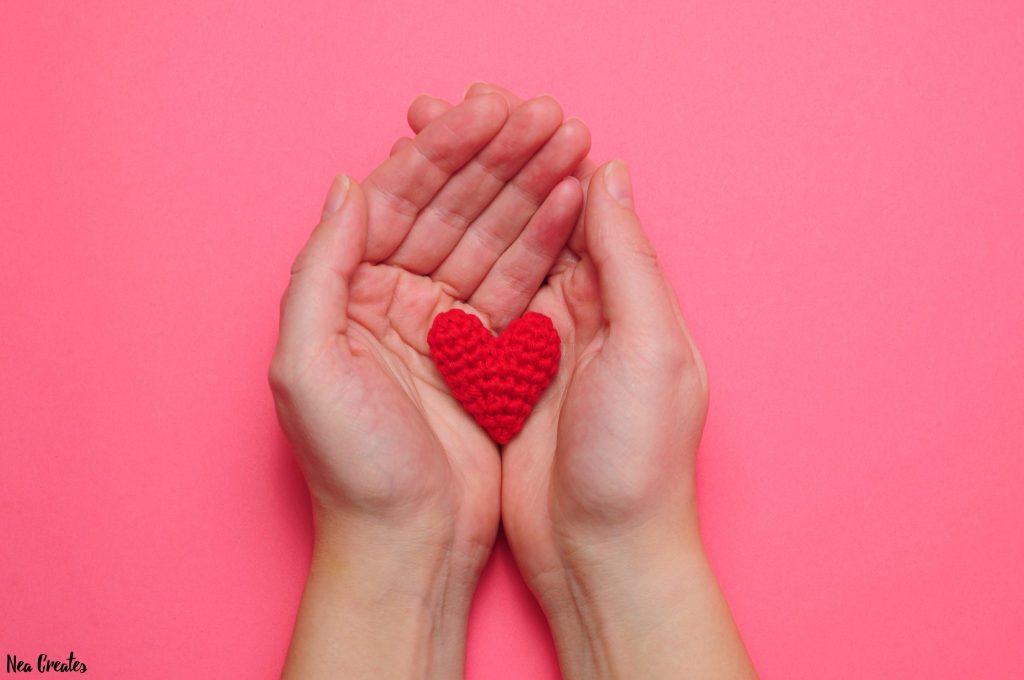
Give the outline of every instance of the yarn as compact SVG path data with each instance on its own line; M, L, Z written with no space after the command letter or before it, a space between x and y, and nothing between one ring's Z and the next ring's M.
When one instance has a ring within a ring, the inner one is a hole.
M454 308L436 316L427 336L431 356L454 397L497 443L506 444L519 432L540 396L556 374L560 358L560 338L550 318L540 313L528 312L514 321L497 337L487 330L476 316Z

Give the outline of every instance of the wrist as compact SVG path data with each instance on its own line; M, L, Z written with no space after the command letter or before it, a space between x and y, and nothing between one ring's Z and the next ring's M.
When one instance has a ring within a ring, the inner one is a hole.
M369 511L363 508L323 504L314 499L313 506L314 532L314 558L327 562L345 558L346 564L378 565L373 569L381 579L391 576L422 589L440 579L459 582L471 592L490 555L494 536L481 536L474 526L467 526L457 520L461 517L459 506L448 503L437 504L419 503L413 512L395 512Z
M316 517L316 535L311 563L284 677L462 678L468 613L479 572L476 561L454 549L454 542L437 542L440 534L431 532L428 539L419 529L404 532L390 529L365 518Z
M562 568L538 577L532 584L549 622L566 678L610 678L629 677L632 642L642 635L649 633L666 607L673 607L685 599L685 583L707 563L702 549L685 541L652 543L650 538L638 533L615 541L602 539L591 542L574 542L574 547L562 551Z
M317 517L310 572L332 580L342 580L361 587L359 591L365 599L378 600L390 598L420 601L423 607L433 611L450 608L462 600L470 600L489 553L485 547L468 545L459 539L457 528L450 525L417 526L410 521L399 527L373 518Z
M575 543L571 551L563 552L563 568L538 577L532 584L551 627L565 678L674 678L678 677L739 678L751 677L749 663L697 534L637 529L614 539L604 538Z

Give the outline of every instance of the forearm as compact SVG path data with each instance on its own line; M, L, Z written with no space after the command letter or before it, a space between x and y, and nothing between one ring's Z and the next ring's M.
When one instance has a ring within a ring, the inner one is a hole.
M638 531L617 540L575 547L560 574L551 573L535 586L552 629L564 677L570 679L678 678L744 680L757 677L698 538L668 538L655 532Z
M422 554L413 547L381 539L371 528L363 527L336 536L319 529L312 561L282 678L308 679L325 678L379 679L462 678L467 618L476 574L464 572L447 553Z

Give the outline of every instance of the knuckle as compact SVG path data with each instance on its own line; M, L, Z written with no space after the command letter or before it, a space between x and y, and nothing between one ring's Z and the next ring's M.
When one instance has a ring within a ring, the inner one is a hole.
M510 290L515 293L520 295L531 294L535 286L533 278L529 270L520 266L514 266L510 265L502 270L502 279Z
M490 253L497 257L503 253L508 244L506 239L497 231L495 226L482 225L476 226L468 232L473 235L478 243Z
M277 351L269 364L267 375L268 383L272 391L276 394L286 394L289 390L292 383L292 379L293 371L288 361L284 355Z
M686 375L695 369L694 359L687 342L685 338L674 334L670 336L663 337L652 345L647 354L649 367L658 373L667 375L680 376Z
M309 259L304 248L295 258L292 263L290 270L290 276L293 277L308 267L308 261Z
M642 265L660 271L661 265L657 252L652 244L646 239L640 239L634 246L633 251L636 258Z
M468 227L471 219L454 208L447 207L432 202L429 207L430 212L435 216L440 223L452 229L457 233L464 233Z
M542 204L545 197L534 185L533 179L527 176L515 178L506 185L515 195L532 212L536 212Z
M393 212L406 217L414 217L420 212L420 207L410 199L383 185L378 181L371 177L364 181L364 190L383 199L386 206ZM411 146L419 151L420 147L413 141Z
M312 361L305 352L283 351L278 348L271 360L267 373L268 383L273 393L280 398L287 398L297 394L311 367Z

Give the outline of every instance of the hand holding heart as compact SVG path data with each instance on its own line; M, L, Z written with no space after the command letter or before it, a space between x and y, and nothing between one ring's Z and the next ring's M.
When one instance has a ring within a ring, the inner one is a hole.
M673 677L682 666L666 662L665 654L687 648L669 616L649 627L636 605L650 610L681 596L677 575L638 591L629 580L646 569L661 575L686 574L687 583L706 584L708 571L699 544L691 471L707 407L708 382L676 300L633 210L631 186L624 163L614 162L598 169L585 158L590 136L578 120L562 121L560 109L549 96L524 102L505 90L474 86L457 106L419 97L409 111L416 138L399 140L388 159L361 183L339 176L326 199L322 220L295 261L289 286L282 301L280 339L269 372L279 418L299 457L312 499L317 544L285 671L285 677L462 677L466 618L477 579L495 540L500 516L520 569L549 617L566 677ZM695 640L729 636L731 621L718 596L681 606L695 621ZM713 655L704 657L709 667L740 673L702 677L741 677L743 666ZM634 663L636 635L642 636L647 666ZM601 631L613 630L615 644L598 644ZM598 591L610 595L597 606L589 600Z
M429 355L427 333L436 314L458 308L488 321L489 330L499 330L521 314L540 287L576 223L583 201L579 181L571 175L589 150L589 132L578 120L563 121L561 108L551 97L539 97L510 109L505 98L495 94L471 98L440 114L359 183L341 175L329 191L320 222L295 260L281 307L280 333L269 376L279 419L293 446L310 490L316 536L313 561L287 669L297 677L315 677L326 660L318 650L329 646L344 677L413 677L410 668L381 673L378 659L403 660L393 649L409 649L430 660L429 677L457 675L462 667L466 619L476 581L491 551L499 525L501 458L493 440L455 400ZM366 626L345 632L346 646L333 645L324 638L332 628L321 619L328 602L333 620L346 610Z

